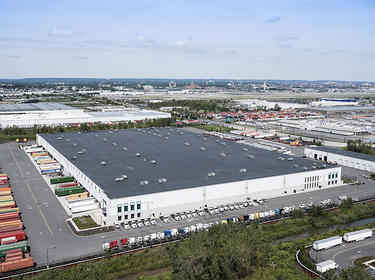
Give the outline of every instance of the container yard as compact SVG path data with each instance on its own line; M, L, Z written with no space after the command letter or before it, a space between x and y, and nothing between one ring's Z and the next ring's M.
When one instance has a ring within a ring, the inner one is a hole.
M34 261L28 252L30 251L26 241L26 235L23 229L23 226L19 210L16 206L11 190L9 179L7 174L0 174L0 181L2 185L7 187L0 189L0 272L7 272L34 266Z
M189 210L202 210L228 203L237 203L281 196L341 185L341 168L330 164L313 165L310 161L292 156L285 158L278 153L236 143L243 138L227 134L213 133L199 134L172 128L154 128L152 129L135 129L78 133L65 133L56 135L42 134L37 136L37 143L45 149L34 151L43 156L49 155L50 160L57 161L63 171L49 179L50 184L58 186L53 190L57 196L66 196L73 199L76 194L87 192L100 203L74 208L74 212L99 208L101 219L107 224L125 222L162 216ZM331 174L336 179L331 181ZM256 188L261 184L263 189ZM75 185L62 185L69 183ZM186 166L182 171L181 166ZM155 146L159 149L151 148Z

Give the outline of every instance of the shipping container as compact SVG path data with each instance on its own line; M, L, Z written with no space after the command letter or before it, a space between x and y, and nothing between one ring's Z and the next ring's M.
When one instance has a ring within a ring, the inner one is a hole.
M7 183L5 184L0 184L0 190L5 190L10 189L10 185Z
M345 233L343 239L346 242L350 242L364 240L364 239L372 237L372 230L370 229L365 229L356 231L353 232Z
M61 169L61 168L60 164L44 164L46 165L41 165L39 166L40 170L44 170L57 169Z
M0 263L0 272L5 272L12 271L25 268L32 267L34 266L34 261L32 257L28 257L17 260L4 262L2 263Z
M87 198L89 197L89 193L87 192L82 192L84 193L72 194L68 196L68 200L73 200Z
M60 188L72 187L79 186L79 183L67 183L59 185Z
M0 228L0 233L14 231L21 230L23 229L23 225L24 224L20 223L15 225L10 225Z
M49 154L46 152L34 152L36 153L32 153L31 155L33 158L36 157L42 156L46 156Z
M323 273L329 270L338 268L337 264L333 261L332 260L328 260L317 264L316 266L316 270Z
M313 246L314 249L317 250L321 250L330 248L341 244L342 242L342 237L340 236L335 236L333 237L332 237L316 241L314 241Z
M11 202L0 202L0 208L10 208L15 207L15 202L13 201L9 201Z
M61 168L55 168L57 169L53 169L41 170L41 173L42 175L47 174L60 173L62 172Z
M74 177L70 176L65 176L67 177L63 177L51 178L50 181L51 184L59 184L63 183L72 182L74 181Z
M14 200L12 195L8 195L6 196L0 196L0 202L11 201L13 201Z
M0 246L0 257L4 257L6 256L6 252L10 250L17 249L21 248L23 253L28 252L28 248L27 243L26 241L23 241L19 242L11 244Z
M2 246L3 245L15 243L18 241L16 236L9 236L11 237L2 238L0 242Z
M20 224L22 224L22 222L19 218L18 220L10 221L8 221L0 222L0 228L4 228L5 227L14 225L17 226Z
M19 231L7 232L0 233L0 243L4 238L13 237L13 236L18 240L16 241L21 241L25 240L26 236L25 237L25 232L22 230L17 230Z
M81 193L83 192L83 188L78 186L78 187L61 188L56 188L55 190L55 194L58 196L65 196L70 194Z
M0 222L11 220L18 219L20 218L18 212L11 212L9 213L0 213Z
M0 210L0 214L3 213L8 213L15 212L19 213L19 208L1 208Z
M5 174L0 174L0 178L3 178L8 179L8 174L4 173Z
M11 194L11 189L9 188L1 188L0 191L0 196L12 195Z

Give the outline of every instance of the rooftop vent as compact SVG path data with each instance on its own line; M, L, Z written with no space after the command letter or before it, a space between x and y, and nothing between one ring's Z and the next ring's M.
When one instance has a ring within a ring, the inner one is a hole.
M83 154L83 151L78 151L78 154Z
M128 176L126 175L121 175L121 178L126 179L128 179Z
M201 138L205 141L207 141L207 138L203 137L205 138Z
M57 140L62 140L64 138L60 137L57 137Z
M189 146L191 144L187 142L185 143L184 144L184 145Z
M242 150L247 152L248 150L248 148L243 148Z
M248 155L248 159L249 158L253 159L255 157L252 155Z
M247 172L247 169L243 168L244 169L240 169L239 172L243 173Z
M303 170L307 170L308 168L307 167L303 167Z
M323 169L324 168L328 166L326 164L322 164Z
M99 137L98 133L97 135L96 133L95 137Z
M101 164L102 165L104 166L105 164L106 166L106 162L104 161L102 161Z
M213 172L209 172L211 173L208 173L209 178L210 177L214 177L216 174Z
M159 183L163 183L167 182L167 179L166 178L162 178L158 180Z
M221 151L220 156L225 157L226 155L223 151L222 153Z
M117 146L117 143L115 142L112 143L113 146Z
M88 151L86 149L82 149L82 152L86 153L84 152Z
M122 149L123 151L127 151L128 150L127 147L123 147Z
M112 134L113 132L114 131L109 131L109 134Z
M155 164L156 164L156 161L155 160L151 160L150 163Z
M72 140L68 138L68 139L65 140L68 142L70 142Z
M288 161L293 161L293 158L288 158Z
M122 181L125 179L121 177L117 177L116 179L115 177L115 181L120 182L118 181Z
M284 160L284 158L282 157L278 157L279 160Z
M149 181L145 180L146 181L141 181L140 184L143 185L148 185L149 183Z
M205 151L207 149L204 147L200 147L201 152L202 151Z
M78 134L81 134L81 132L78 132Z
M136 153L135 155L136 157L140 157L142 155L140 153Z
M171 133L169 132L167 132L167 135L171 135Z
M297 168L299 167L298 164L295 164L294 167Z
M117 128L116 130L115 128L114 132L118 132Z
M103 141L107 141L107 138L103 138Z
M74 146L77 146L77 143L73 143Z
M219 141L221 140L216 140L217 143L221 142Z
M76 156L72 156L72 160L75 160L76 158Z
M226 143L225 142L221 142L222 145L226 145Z
M312 168L315 169L317 168L316 165L313 165Z
M180 135L183 135L185 133L181 132L180 131Z
M163 138L168 139L169 139L167 136Z

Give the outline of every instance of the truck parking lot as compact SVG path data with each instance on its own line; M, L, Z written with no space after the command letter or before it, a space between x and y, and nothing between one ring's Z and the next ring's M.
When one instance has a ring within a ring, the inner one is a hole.
M0 161L4 173L8 173L16 201L21 213L32 254L37 265L43 265L50 264L90 255L101 252L103 242L124 238L139 237L163 231L167 229L182 228L200 223L206 224L232 217L236 217L256 212L261 212L293 205L297 207L301 204L306 204L313 202L318 206L322 200L330 199L335 202L338 196L345 195L359 199L375 195L375 185L373 181L365 180L365 184L357 185L349 185L311 192L270 199L262 205L241 208L237 210L229 210L213 214L205 212L203 216L199 216L177 221L171 218L169 224L157 219L155 225L126 229L120 227L116 231L82 237L75 236L66 223L68 215L56 197L27 156L25 152L15 144L0 144ZM350 172L357 172L352 170Z

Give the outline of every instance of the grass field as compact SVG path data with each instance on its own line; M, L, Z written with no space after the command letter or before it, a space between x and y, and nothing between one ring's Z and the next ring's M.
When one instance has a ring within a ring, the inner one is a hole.
M91 216L83 216L81 217L76 217L72 219L73 221L77 226L80 230L88 229L93 228L99 226L93 219Z

